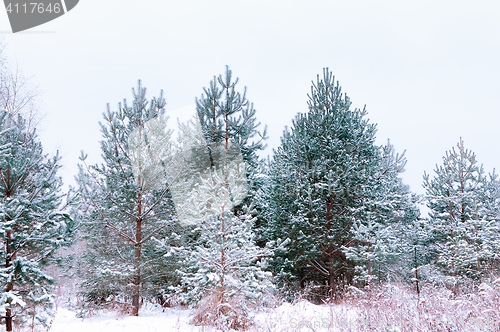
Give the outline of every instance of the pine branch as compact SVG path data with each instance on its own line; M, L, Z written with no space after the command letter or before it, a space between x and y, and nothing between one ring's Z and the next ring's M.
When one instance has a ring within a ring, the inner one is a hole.
M38 263L42 261L52 254L54 251L54 249L47 251L45 254L36 261Z
M155 234L167 226L165 225L161 227L160 227L153 231L147 236L142 240L138 243L140 244L143 244L145 242Z
M158 200L144 213L139 216L139 218L143 219L145 217L150 213L153 209L163 198L170 188L180 175L181 174L181 170L175 177L169 185L163 192Z
M269 250L268 252L260 254L254 255L253 255L236 260L232 261L228 260L228 263L224 266L231 266L238 263L245 261L251 261L258 258L267 257L271 255L275 250Z
M29 169L27 166L26 169L24 173L23 173L21 177L18 178L16 182L12 185L12 188L14 188L20 183L27 177L29 173L28 174Z
M47 180L48 183L56 173L57 167L56 169L56 164L55 163L52 169ZM31 201L29 202L33 202L34 198L40 193L43 188L43 186L41 186L33 195L29 200Z
M320 265L319 266L318 268L315 264L314 265L310 259L308 259L308 263L319 272L323 275L325 276L329 276L329 274L327 270Z
M213 263L217 268L221 268L221 265L216 262L213 262L203 257L197 253L193 251L186 250L179 248L175 247L171 247L171 249L181 252L191 255L194 255L203 261L209 263Z
M118 208L120 212L124 213L130 217L136 220L138 217L126 211L121 209L119 204L113 200L108 192L110 191L106 190L105 189L101 184L99 180L94 175L90 170L85 160L82 160L86 168L88 173L91 175L94 180L95 183L101 188L101 192L105 194L108 199Z
M138 243L129 236L121 231L115 226L111 223L98 206L95 202L93 198L91 197L85 184L83 184L83 186L89 198L96 209L103 219L107 227L112 229L116 231L119 235L128 240L135 245Z
M127 158L130 162L130 158L121 145L118 139L115 139L116 143L122 152L126 159ZM125 172L121 163L120 159L118 157L118 164L122 172L124 177L128 184L130 184L129 180ZM124 119L120 119L124 127L125 129L126 127L126 126L123 120ZM111 128L112 128L112 123L110 118L108 121ZM109 111L109 107L108 105L108 109ZM116 135L115 136L116 138Z

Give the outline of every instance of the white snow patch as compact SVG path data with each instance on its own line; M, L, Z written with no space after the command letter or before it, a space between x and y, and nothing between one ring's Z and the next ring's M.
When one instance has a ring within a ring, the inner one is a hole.
M66 308L59 307L49 332L138 332L177 332L216 332L216 328L190 325L192 311L178 307L174 308L167 308L163 311L161 307L142 308L138 317L123 316L113 312L103 312L88 318L77 318L75 312ZM340 326L345 326L356 319L357 315L354 309L341 305L315 305L306 301L302 301L295 304L286 303L276 308L263 309L250 314L255 324L249 331L266 331L270 332L299 331L338 331ZM23 331L31 331L30 328Z
M164 313L161 308L143 310L138 317L122 316L112 312L102 313L93 317L81 319L76 317L76 313L64 308L59 308L56 315L54 322L50 331L53 332L115 332L135 332L139 331L143 332L188 331L197 332L202 330L200 328L189 324L189 317L190 311L177 308L167 308Z

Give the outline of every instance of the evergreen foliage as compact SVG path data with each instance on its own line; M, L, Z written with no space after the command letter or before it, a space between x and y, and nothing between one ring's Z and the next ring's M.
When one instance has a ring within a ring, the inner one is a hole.
M396 153L393 146L389 143L381 148L382 156L378 172L372 184L372 196L365 201L358 218L353 224L352 233L355 245L345 248L346 257L357 264L355 268L356 274L354 280L366 285L372 280L385 281L387 277L407 278L412 267L409 263L413 259L408 255L413 252L410 242L410 235L415 223L419 218L419 211L416 205L420 197L411 193L408 186L403 183L399 175L404 169L406 162L405 156Z
M51 158L44 154L41 144L34 130L29 130L25 120L19 115L14 115L4 110L0 114L0 230L1 241L0 256L3 263L0 269L0 278L2 290L0 300L0 315L5 318L7 331L12 331L13 321L18 325L35 324L47 325L53 312L54 297L51 286L55 280L44 271L44 266L56 262L54 255L58 248L71 244L75 225L67 213L61 212L62 197L60 190L62 183L61 179L57 174L60 159L57 155Z
M232 72L227 65L225 74L214 78L210 83L208 88L203 88L204 92L199 99L196 99L196 106L199 119L207 144L218 143L223 143L226 149L227 149L230 142L237 145L241 151L244 160L247 164L247 171L249 175L256 166L258 158L256 152L265 148L263 141L266 137L266 127L262 133L256 129L261 125L256 119L256 111L246 97L246 88L245 86L242 94L236 89L239 79L233 79ZM258 138L256 142L253 138Z
M203 324L209 322L219 326L241 327L245 325L247 313L245 304L254 302L272 290L271 273L264 272L265 256L270 255L271 249L257 247L254 232L256 211L250 205L257 187L257 161L256 151L263 148L262 141L255 142L251 139L257 135L263 136L256 129L255 111L244 95L234 90L238 80L233 81L231 72L227 67L224 79L220 76L210 83L210 88L204 90L206 95L197 100L198 117L191 123L181 126L179 142L183 152L181 180L172 187L174 195L182 198L188 211L182 211L183 219L197 226L192 232L194 241L184 248L176 248L176 256L182 258L182 267L180 271L181 285L172 288L176 290L183 301L194 307L198 307L200 311L195 318L195 323Z
M227 65L224 74L213 78L208 87L203 89L204 93L196 101L197 113L205 139L210 151L212 146L223 146L227 150L231 142L240 149L245 164L246 176L248 180L248 196L240 204L241 206L245 204L254 206L257 219L254 226L257 236L257 242L263 246L262 232L263 226L261 224L263 219L262 215L266 213L255 201L258 192L263 185L261 175L260 162L257 153L265 148L264 142L267 137L267 126L262 132L257 129L260 125L256 118L256 110L246 96L246 86L241 93L237 90L238 78L234 79L231 71ZM240 208L237 203L233 212L238 216Z
M462 139L456 147L446 153L443 159L443 164L436 167L434 177L424 174L424 181L423 185L426 191L427 205L430 210L427 227L433 250L433 261L437 266L442 274L446 283L453 286L455 292L460 291L460 284L466 285L471 282L479 282L488 275L490 269L498 265L500 245L498 240L500 235L499 222L499 182L496 173L486 175L482 165L477 164L476 157L473 152L465 148Z
M192 193L192 198L200 200L192 206L201 210L205 216L193 231L200 235L190 248L179 249L183 254L184 260L183 264L185 272L181 272L182 282L178 291L184 301L195 307L199 305L202 299L213 294L223 303L228 303L234 297L254 301L263 294L272 290L271 273L263 271L264 257L270 255L270 250L261 248L255 245L253 226L254 219L249 212L236 216L225 206L229 191L224 180L231 176L220 170L210 170L208 177L203 177L200 183Z
M286 129L270 166L268 190L272 212L268 220L268 239L291 238L287 250L276 255L274 261L274 269L282 282L300 283L303 288L308 281L315 281L320 284L327 283L330 296L337 296L345 285L358 281L369 282L376 270L379 276L388 269L384 266L397 255L397 223L403 220L408 221L416 216L415 199L397 176L403 169L405 161L402 156L395 155L391 146L379 147L374 144L376 127L365 118L366 110L352 109L350 99L342 93L339 84L335 84L333 75L325 68L322 79L313 84L309 98L309 113L297 115L290 130Z
M118 111L111 111L109 107L104 115L105 123L100 125L103 136L101 144L103 164L90 166L86 162L86 156L82 152L80 172L77 178L81 200L76 212L81 226L81 235L85 241L87 249L82 255L81 275L84 279L82 286L88 309L120 303L130 308L132 315L138 315L141 298L163 297L164 290L175 281L175 272L177 262L164 258L160 243L165 238L171 239L169 244L176 245L175 240L170 235L178 226L174 205L169 195L164 170L167 164L171 164L168 153L170 134L166 129L167 118L164 113L165 101L162 94L148 102L146 98L146 90L139 81L137 89L133 89L133 101L131 106L125 101L118 105ZM122 303L131 298L133 303Z

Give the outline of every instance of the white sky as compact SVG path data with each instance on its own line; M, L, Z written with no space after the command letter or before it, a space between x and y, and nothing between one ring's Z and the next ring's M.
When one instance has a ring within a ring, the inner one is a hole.
M65 182L72 183L81 149L87 152L91 161L99 161L101 137L98 124L108 103L114 108L123 98L132 99L131 89L140 77L148 90L149 99L164 90L168 111L192 105L214 75L223 74L226 63L240 79L241 88L248 86L248 99L254 103L259 121L269 126L269 150L278 146L281 133L297 112L307 112L306 102L311 83L328 66L357 108L367 105L368 117L378 125L378 143L383 145L389 137L399 152L405 150L408 162L403 178L415 192L422 193L422 176L424 171L431 172L443 155L463 137L466 147L472 149L488 171L500 166L499 139L500 112L498 99L500 84L500 4L496 1L312 1L204 0L198 1L82 0L75 8L60 18L22 33L12 35L5 11L0 6L0 29L7 44L7 55L11 61L18 61L26 75L35 75L43 94L44 111L47 115L39 131L47 152L62 151Z

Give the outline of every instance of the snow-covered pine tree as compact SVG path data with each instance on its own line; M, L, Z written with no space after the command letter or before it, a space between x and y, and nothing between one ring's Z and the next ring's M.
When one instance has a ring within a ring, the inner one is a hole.
M427 203L430 210L429 214L428 227L431 234L434 253L434 261L444 275L448 277L445 281L452 285L455 292L459 292L461 287L472 281L481 281L482 277L486 276L489 268L499 262L500 236L498 220L499 216L499 182L495 173L486 175L482 165L478 165L475 154L464 147L462 138L455 148L447 152L443 159L443 164L436 167L433 179L425 172L423 185L426 191Z
M0 195L1 212L0 231L1 240L0 256L3 263L0 269L0 277L2 290L0 300L0 315L5 319L6 331L13 331L13 322L20 326L28 323L48 325L54 298L50 288L55 280L44 271L43 266L54 262L54 255L59 247L71 244L73 238L74 224L68 214L61 211L62 197L60 190L63 181L57 174L60 159L57 155L51 158L44 154L41 144L33 129L29 130L24 119L19 115L13 115L6 111L1 111L0 116Z
M255 212L250 206L254 192L252 188L258 188L256 172L257 164L256 151L263 148L261 141L265 135L258 133L254 107L235 88L237 80L233 81L231 71L227 67L225 77L220 76L210 83L210 87L197 102L198 118L191 123L192 127L184 126L181 130L184 161L182 180L178 185L174 185L176 192L185 192L184 198L189 204L190 211L186 212L182 219L190 218L189 223L197 223L193 244L183 251L185 268L181 272L182 284L177 289L180 295L192 306L205 306L200 302L203 298L207 310L202 309L195 319L199 323L211 322L212 324L239 327L246 324L244 303L249 300L255 300L263 293L271 290L270 273L263 272L264 257L270 253L270 249L257 247L254 234ZM258 142L251 140L257 135L261 136Z
M401 277L407 277L410 270L408 253L411 253L408 235L408 231L413 229L414 223L419 217L419 211L416 204L419 200L418 196L410 192L409 187L403 183L399 175L404 169L406 162L404 155L397 154L392 144L388 142L387 146L382 146L382 157L378 173L372 180L372 194L358 211L356 219L351 230L354 241L353 245L344 248L346 256L349 260L356 263L354 280L360 282L357 284L368 285L372 280L379 281L386 280L391 275Z
M138 315L142 296L148 297L160 296L165 288L175 282L174 277L176 262L164 258L157 244L162 240L168 237L170 246L180 238L171 236L178 224L174 206L169 194L165 176L165 168L173 161L167 160L170 141L170 133L166 128L167 118L164 113L165 102L162 91L158 98L153 98L149 103L146 99L146 90L139 80L137 89L132 89L133 95L132 106L125 101L120 103L117 111L111 111L109 105L104 117L105 123L100 125L103 136L101 144L103 164L90 166L86 162L86 156L82 154L79 174L77 179L82 200L77 207L77 214L81 224L81 233L86 243L87 249L82 256L83 294L89 304L106 305L112 297L118 300L132 299L131 314ZM171 183L176 180L170 177Z
M374 144L376 127L365 118L366 110L352 109L350 99L342 93L339 84L335 84L333 75L325 68L322 78L313 83L309 97L309 113L297 115L290 130L285 131L271 164L269 173L272 216L268 226L270 239L291 238L287 250L276 255L273 261L274 268L281 281L299 282L302 287L309 281L315 281L321 284L327 283L330 296L337 296L343 284L352 282L357 271L370 271L367 266L356 269L356 264L369 264L373 249L370 244L371 239L382 231L387 233L390 222L395 222L399 219L398 214L411 218L412 204L407 191L397 178L402 160L392 157L391 153ZM403 203L403 195L409 204ZM357 253L352 249L348 247L357 247ZM346 256L346 252L350 253L351 260ZM397 210L390 210L398 205ZM353 260L355 256L361 260Z

